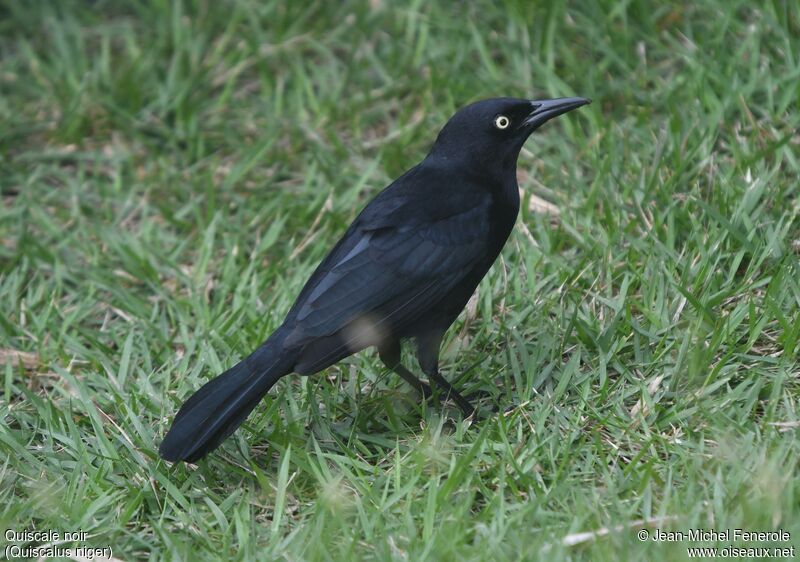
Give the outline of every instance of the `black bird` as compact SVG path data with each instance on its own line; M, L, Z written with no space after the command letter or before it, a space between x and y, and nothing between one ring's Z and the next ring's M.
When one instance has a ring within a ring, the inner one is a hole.
M472 415L473 407L439 374L438 357L441 340L501 251L515 223L520 204L516 176L518 154L529 135L548 120L591 102L578 97L536 101L501 97L477 102L461 109L444 125L427 157L384 189L366 206L308 280L281 326L252 354L198 390L182 405L158 451L165 460L194 462L213 450L243 422L262 398L282 376L292 373L311 375L366 347L376 346L382 362L428 398L432 390L400 363L401 339L415 340L419 365L428 378L457 403L466 417Z

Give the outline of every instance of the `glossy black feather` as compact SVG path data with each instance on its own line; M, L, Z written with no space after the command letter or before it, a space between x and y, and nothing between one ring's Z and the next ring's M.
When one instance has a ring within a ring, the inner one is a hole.
M366 206L308 280L279 329L250 356L201 388L179 411L159 450L164 459L194 461L211 451L240 424L279 378L291 372L312 374L365 347L376 346L383 361L421 391L428 387L399 364L400 340L413 337L417 342L420 365L429 378L453 396L468 415L472 407L438 374L438 349L441 339L500 252L513 227L519 208L516 162L521 147L532 131L549 119L589 102L580 98L538 101L498 98L465 106L444 126L427 157L381 192Z

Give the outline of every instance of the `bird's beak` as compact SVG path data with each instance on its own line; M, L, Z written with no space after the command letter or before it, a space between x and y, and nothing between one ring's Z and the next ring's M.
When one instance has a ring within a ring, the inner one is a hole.
M531 103L533 109L523 123L523 127L528 128L537 128L549 120L584 105L591 103L590 99L578 97L571 97L569 98L560 98L548 100L532 100Z

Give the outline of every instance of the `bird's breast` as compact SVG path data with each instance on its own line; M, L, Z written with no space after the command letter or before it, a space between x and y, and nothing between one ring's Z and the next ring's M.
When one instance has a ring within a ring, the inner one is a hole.
M519 189L515 177L514 180L504 182L498 189L494 190L490 212L490 223L493 231L492 236L493 241L498 245L496 253L494 257L496 258L509 236L512 230L519 212L520 204Z

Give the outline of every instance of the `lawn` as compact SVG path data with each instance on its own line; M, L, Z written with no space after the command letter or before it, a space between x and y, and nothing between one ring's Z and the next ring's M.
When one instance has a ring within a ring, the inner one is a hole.
M438 3L125 0L6 1L0 7L0 349L0 453L0 526L5 531L86 532L84 540L61 545L111 547L116 559L353 560L687 560L689 546L756 546L743 541L640 541L637 532L744 529L788 532L790 539L769 544L789 547L800 535L800 6L791 0L754 3L708 0L689 5L643 1ZM524 208L510 242L443 343L442 373L466 394L478 395L484 421L465 423L456 407L422 403L407 384L383 368L374 351L363 352L311 378L287 377L277 385L238 432L198 465L168 465L156 451L180 403L207 380L251 351L278 326L307 277L365 203L385 185L422 158L448 116L467 102L499 95L539 98L580 95L595 102L546 125L527 142L517 168ZM4 536L3 548L49 542Z

